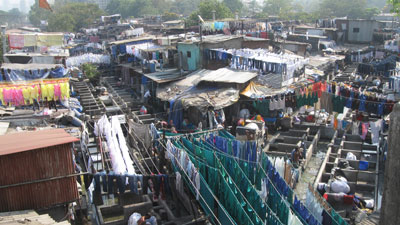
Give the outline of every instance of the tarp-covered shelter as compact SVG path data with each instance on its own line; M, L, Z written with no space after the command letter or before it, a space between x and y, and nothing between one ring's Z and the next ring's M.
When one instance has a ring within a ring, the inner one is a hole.
M162 85L157 88L157 97L163 101L170 101L177 98L183 98L183 96L186 100L188 96L193 95L193 96L198 95L198 99L203 98L208 99L210 103L214 97L208 96L208 90L213 90L210 92L214 92L215 90L219 90L218 98L224 95L220 92L226 90L230 89L235 90L238 88L216 85L204 85L196 87L199 83L203 83L226 84L244 84L256 77L258 73L252 72L235 70L226 68L222 68L217 70L208 70L202 69L190 74L185 78L175 82L169 83L166 85ZM204 90L204 97L199 96L202 94L198 90ZM204 106L199 105L200 108ZM202 86L208 86L206 88Z
M17 81L21 81L41 79L54 78L60 78L64 77L68 75L68 69L66 69L60 64L23 64L9 63L5 63L1 66L0 75L0 81L3 81L3 76L5 81L13 82Z
M176 127L179 129L183 118L183 110L189 110L189 108L195 108L204 115L209 109L218 110L231 106L239 100L240 85L241 87L258 75L254 72L246 72L242 71L223 68L218 70L200 70L193 73L181 80L157 87L157 98L170 103L170 108L169 121L173 121Z

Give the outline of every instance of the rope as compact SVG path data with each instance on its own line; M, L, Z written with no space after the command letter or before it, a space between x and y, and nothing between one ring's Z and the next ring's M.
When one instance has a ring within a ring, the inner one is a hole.
M177 164L186 176L191 184L192 184L195 190L199 193L201 191L197 189L195 184L191 181L189 176L186 172L183 167L180 163L179 161L173 153L169 151L167 147L160 141L159 140L160 145L162 145L166 151L172 155L174 157ZM225 211L225 207L221 204L220 203L218 199L210 189L208 188L209 189L211 194L216 201L219 206L223 206L220 208L224 209L225 213L228 215L230 214ZM208 209L209 209L212 214L219 224L223 225L218 219L216 215L214 214L212 209L206 204ZM232 224L237 224L232 220L229 216L229 220L230 220ZM199 195L204 202L206 202L202 195L200 194Z

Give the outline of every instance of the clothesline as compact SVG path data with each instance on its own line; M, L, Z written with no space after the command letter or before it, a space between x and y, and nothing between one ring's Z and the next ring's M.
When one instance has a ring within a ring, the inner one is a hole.
M242 192L240 188L237 186L235 182L232 182L235 186L240 194L247 203L251 208L255 214L260 220L261 221L263 221L260 217L257 212L252 205L252 204L249 203L246 197ZM225 174L228 175L231 180L234 180L229 174L223 165L220 161L218 157L216 157L215 153L217 153L218 152L214 151L214 157L218 160L220 167L221 165L223 169L224 167ZM203 164L210 168L214 168L218 170L218 171L221 175L223 177L219 168L213 167L206 162L206 163ZM183 149L187 154L189 154L190 150L189 152L184 146ZM197 156L193 156L196 160L200 158ZM246 213L246 214L249 218L249 221L251 221L250 217L251 216ZM183 150L180 148L176 146L173 146L177 149ZM229 186L229 188L233 193L233 191ZM277 215L276 218L278 218ZM267 206L269 209L268 205ZM201 161L203 161L202 159Z
M173 153L169 151L167 147L159 140L158 139L159 144L168 152L174 157L176 163L180 168L180 169L185 175L188 179L187 180L191 183L192 187L196 190L197 193L200 193L200 192L200 190L196 188L196 186L190 178L190 177L186 172L182 165L181 166L180 162ZM201 194L199 194L199 197L207 204L205 204L213 216L217 221L219 224L223 225L216 215L215 215L213 211L207 203L207 202L203 197ZM220 207L219 208L223 209L228 216L230 214L226 212L225 208L211 190L209 190L214 199ZM228 217L232 224L237 224L231 219L233 218ZM207 188L209 188L208 185Z
M213 146L212 146L214 149L215 150L214 153L222 155L225 157L231 158L237 161L242 161L248 163L254 163L258 164L259 168L263 171L264 175L266 175L266 177L270 182L271 183L273 188L278 192L279 196L283 199L285 199L285 198L276 187L270 178L267 174L268 174L264 169L261 164L261 161L256 162L250 161L233 156L223 152L222 151L218 149ZM332 215L328 213L327 214L333 219ZM262 152L261 152L261 154L266 154ZM286 185L288 186L288 185L285 180ZM269 163L271 163L268 159ZM254 187L253 183L252 186ZM201 137L204 138L204 137L205 136ZM243 169L241 168L240 168L241 170ZM314 216L315 218L315 215Z
M224 156L224 157L233 159L236 161L247 161L240 158L235 157L226 153L225 153L218 148L214 145L210 145L211 148L215 150L214 153L216 153ZM288 207L289 209L291 205L286 199L280 192L275 185L271 178L266 175L267 173L265 173L263 174L267 176L266 177L270 184L278 194L284 201L285 204L290 206ZM247 176L239 165L239 167L240 169L246 177L249 183L255 190L257 189L249 179L248 174ZM262 167L262 166L258 164L256 163L258 162L251 162L257 164L261 169ZM272 165L270 161L268 159L269 164ZM260 154L260 151L259 153L256 154ZM262 151L261 154L263 154ZM225 137L220 137L223 138ZM287 184L286 185L288 188ZM225 139L227 139L226 137ZM206 143L208 143L207 141Z

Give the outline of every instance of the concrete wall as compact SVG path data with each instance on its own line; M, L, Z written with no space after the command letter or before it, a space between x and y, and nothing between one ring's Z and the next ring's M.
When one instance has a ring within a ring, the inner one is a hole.
M269 45L269 40L265 39L265 42L264 40L262 41L243 41L242 46L242 48L256 49L261 48L268 49Z
M363 43L372 42L373 38L373 32L378 26L377 22L372 20L351 20L352 21L349 21L348 35L348 39L347 37L348 42L361 43ZM355 32L354 28L355 29L357 29L358 27L359 32Z
M201 68L200 59L200 51L199 46L195 43L178 43L177 47L178 49L178 53L181 54L182 60L182 66L184 70L190 71L194 71Z
M391 225L398 224L400 220L400 194L399 189L400 181L400 177L398 174L400 170L400 158L399 149L400 141L399 137L400 129L400 105L398 102L394 107L393 111L390 117L390 123L388 139L388 148L385 165L384 180L384 185L382 205L380 217L380 224Z
M322 37L309 36L308 38L308 40L306 35L288 35L288 36L287 40L290 41L300 42L307 43L311 44L313 52L314 51L318 51L319 47L319 42Z
M212 42L203 42L202 45L202 49L222 48L227 49L240 49L242 48L243 38L241 37L239 38L237 38L224 41Z

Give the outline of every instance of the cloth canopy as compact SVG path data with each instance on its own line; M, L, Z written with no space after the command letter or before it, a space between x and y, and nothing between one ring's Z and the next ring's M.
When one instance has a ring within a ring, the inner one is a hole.
M254 78L258 75L256 72L242 71L235 70L227 68L222 68L211 72L207 74L201 78L201 81L213 82L228 83L234 83L241 84L245 83Z
M285 92L286 88L284 90L283 88L279 89L272 88L262 85L256 83L252 81L249 84L240 94L250 98L257 98L274 96L281 93Z

